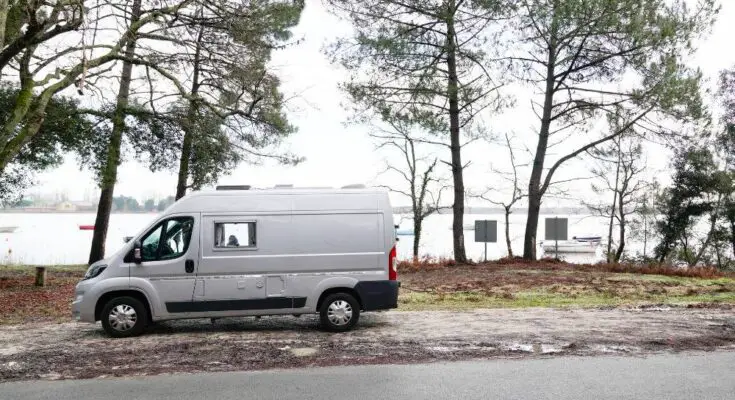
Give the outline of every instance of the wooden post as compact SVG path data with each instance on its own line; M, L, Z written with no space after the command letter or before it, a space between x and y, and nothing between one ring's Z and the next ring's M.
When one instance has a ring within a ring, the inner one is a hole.
M35 280L35 286L45 287L46 275L46 267L36 267Z

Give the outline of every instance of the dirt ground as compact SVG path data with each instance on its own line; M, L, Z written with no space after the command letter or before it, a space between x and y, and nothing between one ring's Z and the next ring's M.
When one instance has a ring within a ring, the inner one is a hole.
M671 304L702 303L735 304L735 276L708 269L686 270L659 269L649 270L644 273L630 273L632 266L578 265L545 261L522 264L512 260L508 262L501 261L475 266L418 265L402 264L399 268L399 278L402 284L399 306L401 310L462 310L476 308L517 307L592 307L667 303ZM71 314L70 305L76 283L80 280L86 267L54 267L49 269L46 288L33 287L33 267L0 267L0 326L43 321L68 322Z
M735 350L735 280L732 275L710 270L631 269L626 266L580 266L550 262L527 264L499 263L474 266L423 265L398 269L402 283L399 311L365 314L356 330L341 335L318 331L316 317L292 317L221 319L212 324L209 320L176 321L157 324L143 337L116 340L105 337L99 325L68 323L74 288L85 268L64 267L50 269L46 288L33 287L32 267L0 267L0 380L93 378L103 376L125 376L204 371L224 371L352 364L401 363L500 357L546 357L556 355L643 354L653 352L695 350Z
M102 332L100 325L69 323L35 323L0 327L0 381L35 379L60 379L161 374L182 372L246 370L351 364L429 362L433 361L502 357L543 357L555 355L642 354L654 352L692 350L735 350L735 309L729 305L700 307L648 307L604 309L481 309L465 312L393 312L364 314L356 331L340 334L320 332L314 317L291 317L222 319L212 324L208 319L159 323L144 336L127 339L108 339Z

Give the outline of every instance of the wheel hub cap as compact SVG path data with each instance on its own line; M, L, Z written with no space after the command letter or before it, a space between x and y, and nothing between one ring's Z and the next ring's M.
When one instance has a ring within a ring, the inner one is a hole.
M112 328L119 331L126 331L132 328L137 323L137 314L134 308L125 304L121 304L114 307L109 313L108 320Z
M351 321L353 312L352 308L348 302L342 300L338 300L331 303L328 308L328 318L330 322L336 325L345 325Z

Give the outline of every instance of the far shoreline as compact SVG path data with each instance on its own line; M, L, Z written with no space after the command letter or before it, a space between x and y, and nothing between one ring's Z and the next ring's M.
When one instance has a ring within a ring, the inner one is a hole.
M19 208L8 208L4 209L0 209L0 214L83 214L96 213L97 209L72 210L68 210L48 208L35 208L31 209ZM592 216L592 212L584 208L562 207L556 208L540 209L540 215L571 215ZM504 215L505 211L501 208L483 207L466 207L463 215ZM162 212L157 210L153 211L112 211L111 214L156 214ZM393 208L394 215L408 215L412 212L409 207L398 206ZM525 208L512 209L511 214L527 214L527 209ZM445 215L452 214L452 209L440 210L436 214Z
M66 210L44 209L24 210L26 209L4 209L0 210L0 214L96 214L97 210ZM112 211L111 214L156 214L162 211Z

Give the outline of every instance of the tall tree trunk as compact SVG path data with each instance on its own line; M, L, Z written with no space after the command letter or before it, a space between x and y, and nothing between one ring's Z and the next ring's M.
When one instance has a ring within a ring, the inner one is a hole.
M608 263L614 262L614 255L612 249L613 233L614 221L615 215L617 211L616 207L618 198L619 188L618 190L620 173L621 161L621 150L618 146L618 158L616 163L616 167L615 184L613 190L613 201L612 206L610 211L608 231L608 239L606 255L606 259ZM621 211L622 213L622 206ZM622 220L622 214L621 217Z
M719 198L715 205L714 209L710 215L710 225L708 233L704 242L692 261L690 262L690 266L694 266L699 263L704 254L706 250L709 246L714 235L716 227L717 221L719 217L718 211L721 206L721 198Z
M0 176L7 166L21 150L25 146L33 139L34 133L39 131L45 119L45 110L50 100L50 96L40 96L33 104L26 116L26 121L17 136L13 138L5 144L5 148L0 153Z
M419 256L419 252L420 242L422 227L422 222L423 222L421 218L414 218L414 232L413 251L413 255L414 261L418 260Z
M177 181L177 187L175 199L177 200L183 197L186 193L189 175L189 166L193 145L193 137L196 133L197 103L193 100L189 100L186 120L183 125L184 135ZM200 58L201 52L202 39L205 27L201 27L197 37L193 66L193 71L191 95L192 99L197 97L200 86L200 79L201 62Z
M554 94L556 53L557 40L556 36L557 24L557 17L552 15L551 33L548 48L548 53L544 102L537 146L529 182L528 197L529 201L526 226L524 237L524 247L523 258L527 260L536 260L536 238L540 213L540 208L543 194L541 190L541 180L548 143Z
M0 0L0 49L3 49L5 44L5 35L7 19L8 14L9 10L9 0Z
M463 224L464 210L464 196L463 167L461 159L461 151L459 117L458 82L456 59L456 52L454 16L456 9L454 0L450 0L449 16L447 20L447 56L448 78L449 115L450 123L450 141L451 159L454 191L453 214L453 242L454 258L456 262L462 264L468 262L465 249Z
M729 223L730 235L730 243L732 252L732 256L735 257L735 213L733 210L734 205L730 203L733 200L728 200L728 203L726 203L726 207L728 207L727 222Z
M643 254L644 260L647 259L647 252L648 230L648 218L647 213L648 211L647 206L647 202L646 204L646 208L642 217L643 219L643 226L644 230L643 235Z
M120 159L120 155L123 131L125 127L125 117L128 104L133 63L127 60L134 58L135 53L136 41L134 37L126 44L124 55L126 59L123 63L119 89L112 121L113 125L106 161L102 173L100 185L101 190L95 223L91 248L88 263L91 264L104 258L106 237L108 229L111 209L117 175L117 170ZM130 25L136 24L141 14L141 0L134 0L132 5Z
M613 263L619 263L624 251L625 245L625 235L626 223L624 210L623 195L626 190L627 192L626 186L628 185L624 185L624 189L619 192L618 203L618 212L620 216L619 226L619 244L614 256Z
M42 122L45 113L45 107L49 100L47 96L41 96L34 101L34 87L35 83L30 68L31 59L35 46L25 50L20 59L18 75L19 75L20 87L14 103L10 118L4 121L2 130L0 130L0 173L2 173L7 165L13 160L22 146L21 142L28 140L33 136L27 129L27 124L18 131L24 119L27 120L40 117Z
M508 255L509 259L514 257L511 244L509 225L509 216L511 213L511 209L510 211L511 206L505 206L505 236Z
M186 194L189 171L189 162L191 157L192 145L192 130L187 128L188 129L184 129L184 137L183 141L179 168L178 172L176 193L175 200L178 200Z

